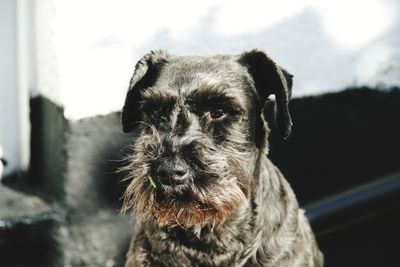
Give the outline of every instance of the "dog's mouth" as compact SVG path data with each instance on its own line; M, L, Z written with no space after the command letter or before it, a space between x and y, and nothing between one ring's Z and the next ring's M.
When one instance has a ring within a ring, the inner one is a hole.
M161 199L159 200L170 199L170 198L174 199L190 201L191 195L189 188L187 185L160 185L160 186L157 191L156 189L156 197Z

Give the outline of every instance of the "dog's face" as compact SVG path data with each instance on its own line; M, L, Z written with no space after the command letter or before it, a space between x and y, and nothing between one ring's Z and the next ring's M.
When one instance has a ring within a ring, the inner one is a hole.
M276 98L276 120L280 131L286 138L290 131L291 122L287 104L289 99L292 76L278 66L264 52L254 51L234 56L180 57L169 55L161 50L146 55L138 63L130 85L122 115L123 130L127 132L138 126L140 133L133 146L133 152L129 158L129 164L125 167L131 180L124 197L124 210L132 208L136 216L144 220L154 218L162 225L190 227L194 225L210 223L215 224L221 223L236 208L248 200L251 191L256 159L260 150L266 146L267 128L261 113L268 95L274 94Z

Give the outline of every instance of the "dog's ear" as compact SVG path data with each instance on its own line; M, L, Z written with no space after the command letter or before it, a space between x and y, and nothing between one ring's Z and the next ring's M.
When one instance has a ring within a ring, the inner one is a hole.
M262 107L264 107L265 102L270 95L275 95L276 104L275 105L275 123L282 137L285 139L290 135L292 124L291 117L289 111L289 100L291 96L292 81L293 75L292 75L284 69L277 65L267 54L262 51L256 50L251 50L253 51L245 52L240 55L239 62L245 66L246 66L254 82L255 87L260 98Z
M133 76L131 78L129 86L121 116L122 126L123 131L127 133L132 131L136 127L136 122L140 120L139 107L141 99L141 90L142 90L151 86L155 83L163 64L167 62L169 56L167 52L163 50L156 51L152 51L141 58L136 65Z

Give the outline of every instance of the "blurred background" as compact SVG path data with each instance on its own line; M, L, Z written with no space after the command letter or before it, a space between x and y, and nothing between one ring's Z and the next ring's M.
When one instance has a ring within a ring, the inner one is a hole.
M293 100L291 106L294 123L293 135L286 141L279 139L272 126L270 157L282 170L297 194L300 204L305 208L326 258L326 266L399 266L400 212L400 2L393 0L351 0L249 1L207 0L202 1L54 0L0 0L0 266L122 266L134 222L119 213L121 196L124 187L115 171L122 164L121 159L133 136L122 134L119 123L119 114L135 64L147 51L163 48L174 54L238 53L255 48L266 50L276 62L294 74ZM271 106L269 102L265 115L271 121Z

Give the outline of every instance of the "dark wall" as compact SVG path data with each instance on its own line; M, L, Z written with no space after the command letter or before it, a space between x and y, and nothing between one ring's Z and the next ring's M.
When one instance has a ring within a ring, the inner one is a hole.
M304 205L328 196L387 175L400 170L400 89L394 89L386 91L373 90L366 88L361 88L318 96L298 98L291 101L290 108L294 124L291 136L285 142L278 136L272 124L271 126L272 132L270 140L270 158L282 171L294 189L301 204ZM272 120L272 105L269 105L266 113L268 120Z

